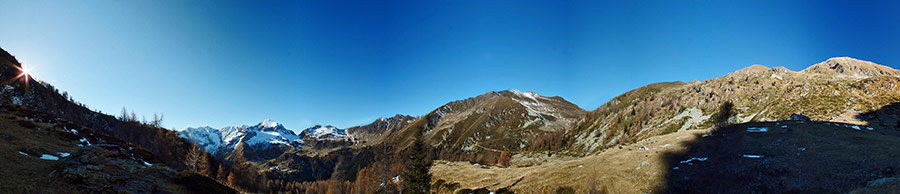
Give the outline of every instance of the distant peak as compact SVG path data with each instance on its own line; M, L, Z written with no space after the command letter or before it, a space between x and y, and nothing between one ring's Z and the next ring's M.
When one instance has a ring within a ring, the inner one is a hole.
M839 76L855 78L860 78L880 76L900 76L900 71L895 69L868 61L847 57L833 57L811 66L800 72L806 73L821 74L835 76Z
M264 120L257 125L268 128L275 128L281 125L273 120L270 119L266 119Z
M736 73L753 74L757 73L761 73L765 72L769 70L769 68L765 66L757 64L755 64L741 69L735 72Z
M521 98L530 99L536 101L537 101L537 98L541 98L544 97L534 92L528 91L523 91L525 92L515 89L508 89L510 90L495 91L489 92L494 96L502 96L514 98Z
M857 59L850 57L844 56L842 57L833 57L826 60L825 62L867 62L871 63L872 62Z

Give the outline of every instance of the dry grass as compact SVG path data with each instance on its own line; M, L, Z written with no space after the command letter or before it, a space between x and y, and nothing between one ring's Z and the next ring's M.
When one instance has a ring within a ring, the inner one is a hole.
M572 188L578 193L602 192L613 193L639 193L652 192L659 186L664 184L666 173L670 168L663 157L663 153L683 152L687 150L686 143L696 140L698 135L707 132L706 130L689 130L651 138L626 146L611 148L596 155L572 160L556 162L549 162L536 166L513 168L503 168L475 166L466 162L457 162L437 161L431 171L435 180L445 180L446 184L459 183L459 190L484 188L494 191L509 187L510 190L520 193L552 193L561 188Z
M75 152L77 140L67 141L59 137L63 134L62 129L54 128L50 124L38 123L10 114L0 114L0 156L2 163L0 169L0 193L67 193L72 192L62 185L51 182L50 175L60 163L59 161L39 159L41 154L55 154L59 152ZM28 128L19 123L25 123L30 127L32 123L35 128ZM27 152L30 156L21 155L18 151Z

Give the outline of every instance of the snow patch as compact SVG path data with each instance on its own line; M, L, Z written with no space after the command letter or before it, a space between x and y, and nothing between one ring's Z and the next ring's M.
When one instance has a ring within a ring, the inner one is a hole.
M756 159L764 157L761 155L754 155L744 154L743 157L746 158L751 158Z
M86 146L91 146L92 144L86 139L88 138L82 137L79 141L82 143L88 145Z
M763 132L763 133L768 131L768 128L764 127L750 127L745 131L753 133L758 133Z
M47 154L42 154L42 157L41 155L40 159L47 160L57 160L60 159L56 156L51 155Z
M687 163L690 163L694 161L705 161L709 158L705 157L701 158L697 157L693 157L687 160L679 162L683 164Z
M61 152L57 152L57 155L60 157L68 157L70 154L71 153Z

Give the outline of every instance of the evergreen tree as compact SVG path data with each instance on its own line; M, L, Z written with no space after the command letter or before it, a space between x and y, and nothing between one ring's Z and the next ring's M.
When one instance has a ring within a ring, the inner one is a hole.
M431 176L429 172L432 162L428 157L426 145L423 141L421 130L417 134L413 143L409 149L409 156L410 162L403 177L405 182L408 193L413 194L421 194L430 193L430 186Z
M733 109L734 105L731 101L725 101L719 108L719 110L714 117L714 123L715 127L719 128L723 128L729 126L733 124L731 120L730 119L734 114L734 113Z

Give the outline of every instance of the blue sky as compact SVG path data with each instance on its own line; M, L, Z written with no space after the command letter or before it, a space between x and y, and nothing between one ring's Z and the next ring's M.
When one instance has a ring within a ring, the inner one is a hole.
M166 115L165 126L180 130L186 127L254 124L268 117L296 130L316 124L329 124L344 128L372 122L375 118L397 114L422 115L447 102L474 96L493 90L515 89L562 97L590 111L621 93L654 82L703 80L718 77L749 65L784 66L796 71L833 56L849 56L895 67L900 63L900 5L897 1L871 2L843 1L751 1L747 2L683 1L406 1L158 1L3 1L0 10L0 45L33 69L34 76L70 93L76 100L107 113L118 113L124 106L150 118L155 111Z

